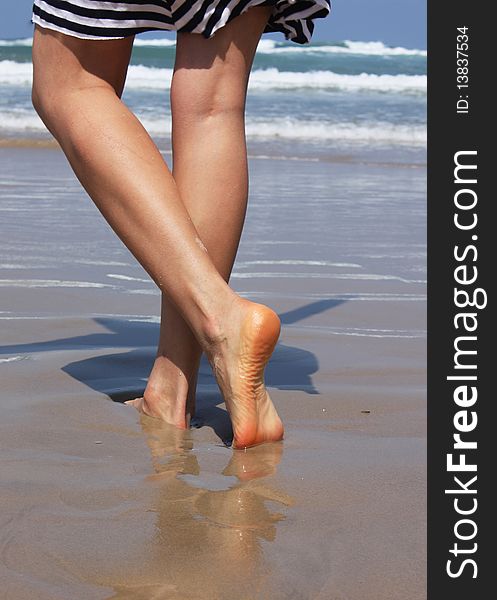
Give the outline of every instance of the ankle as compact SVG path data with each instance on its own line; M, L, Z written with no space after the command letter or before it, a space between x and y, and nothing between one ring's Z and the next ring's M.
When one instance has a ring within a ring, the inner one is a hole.
M147 390L152 394L173 396L177 395L182 396L188 392L189 384L189 380L194 377L194 373L185 372L173 363L165 356L157 356L155 360L154 365L150 374L147 385Z
M233 325L243 306L247 301L239 297L233 292L224 304L219 303L216 307L216 310L203 318L200 334L199 342L203 350L207 353L225 342Z

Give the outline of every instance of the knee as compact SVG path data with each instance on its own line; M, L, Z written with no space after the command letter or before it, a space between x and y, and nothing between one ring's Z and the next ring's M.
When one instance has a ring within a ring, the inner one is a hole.
M33 53L33 76L31 90L31 102L33 107L36 112L43 120L52 111L52 107L55 102L55 95L57 91L56 78L52 74L51 70L44 66L43 61L38 56L36 51L38 47L34 46Z
M183 80L179 77L173 77L171 88L171 109L175 117L180 119L185 118L188 122L197 121L205 121L209 119L227 119L243 117L245 109L245 97L244 90L240 86L232 85L229 81L220 79L213 84L212 80L203 85L201 81Z
M37 82L35 77L31 90L31 98L32 106L47 129L55 139L61 142L63 136L75 134L80 128L78 116L80 115L78 92L76 86L71 87L62 82L57 83L50 81Z
M243 116L245 108L243 100L225 95L221 94L215 94L209 97L193 97L189 95L182 97L171 98L171 109L174 116L178 119L184 118L189 122L204 122L210 119L216 120L238 118Z
M31 90L31 100L33 108L46 125L51 122L56 118L57 112L57 106L63 106L63 95L62 90L47 84L41 84L34 78Z
M214 123L225 121L239 120L244 115L244 108L242 102L230 101L226 98L214 98L207 102L193 106L189 113L190 118L195 118L200 121L206 122L210 120Z
M44 97L43 90L37 85L36 85L34 81L31 90L31 99L32 105L36 112L40 117L43 112L44 102Z
M39 116L49 129L66 116L74 109L73 105L73 98L76 92L82 89L80 81L76 79L66 76L62 73L56 71L50 64L46 65L40 66L35 62L33 66L33 80L31 90L31 102L34 109Z
M48 130L56 139L60 141L61 135L69 133L77 130L78 120L80 106L81 92L77 85L69 85L63 81L57 81L57 79L41 78L38 82L35 76L31 90L31 101L34 109Z

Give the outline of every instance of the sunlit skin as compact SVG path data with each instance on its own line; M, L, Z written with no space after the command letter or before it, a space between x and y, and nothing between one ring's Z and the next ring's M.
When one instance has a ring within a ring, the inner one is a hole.
M227 284L238 246L246 208L247 180L244 114L247 82L255 50L270 12L270 7L254 7L228 24L209 40L194 34L179 34L172 97L174 166L172 173L143 125L121 100L133 39L97 41L80 39L36 26L33 43L33 106L61 147L76 175L106 220L162 291L162 323L158 355L143 397L128 402L140 411L183 428L187 427L194 410L195 383L201 352L205 352L223 395L233 426L233 448L242 448L283 439L283 427L263 382L264 370L280 334L280 320L271 308L240 298Z

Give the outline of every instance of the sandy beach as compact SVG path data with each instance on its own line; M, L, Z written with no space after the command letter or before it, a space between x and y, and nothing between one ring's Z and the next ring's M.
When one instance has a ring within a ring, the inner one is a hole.
M287 430L284 441L238 452L229 449L230 422L207 363L202 363L197 394L198 411L192 429L184 433L121 404L143 391L158 341L160 296L154 284L110 229L79 184L57 146L14 143L0 142L0 336L1 418L0 575L5 600L225 600L420 600L425 598L426 494L426 343L425 166L420 151L414 161L408 153L336 153L313 158L303 155L265 156L249 147L251 179L248 219L230 285L245 297L271 305L283 322L282 335L266 372L266 383ZM167 147L163 157L171 164Z

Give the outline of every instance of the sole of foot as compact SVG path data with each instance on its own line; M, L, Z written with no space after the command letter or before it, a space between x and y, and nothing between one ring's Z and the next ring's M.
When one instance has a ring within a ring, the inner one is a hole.
M221 390L232 422L233 432L232 448L239 450L270 442L277 442L283 439L284 428L264 384L264 371L279 338L281 325L278 315L266 306L241 299L233 325L235 333L228 338L224 348L220 348L208 357Z
M284 434L284 428L264 383L264 371L280 336L281 324L278 315L267 306L239 299L229 320L231 331L219 342L213 345L212 351L206 353L223 396L232 422L233 436L231 448L240 450L266 443L282 441ZM164 406L162 397L148 396L145 391L144 396L127 401L123 404L134 406L140 413L160 419L181 429L190 428L191 417L189 413L185 415L185 406L180 411L177 404L173 407Z

